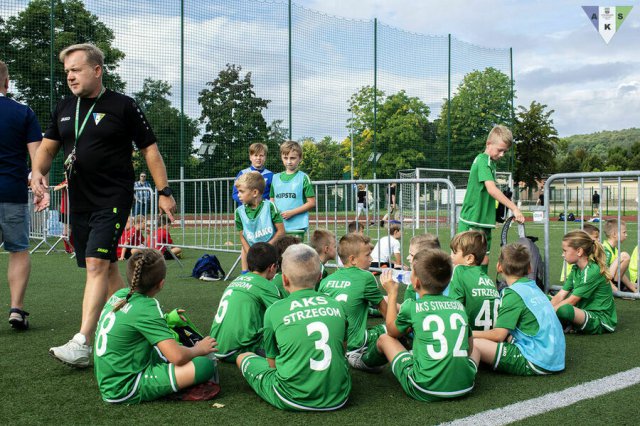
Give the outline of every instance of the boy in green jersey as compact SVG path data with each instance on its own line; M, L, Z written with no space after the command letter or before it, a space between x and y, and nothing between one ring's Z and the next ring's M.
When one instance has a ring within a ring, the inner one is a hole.
M573 266L563 287L551 300L558 317L565 325L572 324L577 332L587 334L598 334L614 332L617 324L617 314L610 282L611 276L606 263L606 257L601 244L591 239L588 234L580 230L568 232L563 238L562 247L564 260Z
M416 253L413 259L411 279L412 285L419 296L419 300L407 299L402 303L399 314L396 306L399 284L393 281L391 271L383 271L381 278L382 284L388 294L388 310L386 318L387 334L379 337L378 349L384 353L391 364L392 371L407 394L411 397L420 401L436 401L458 397L468 393L473 389L477 366L468 356L472 349L473 344L465 310L462 304L441 294L451 278L452 268L450 256L439 250L428 249ZM397 339L411 330L414 334L413 353L409 352Z
M337 253L336 250L336 239L333 233L324 229L317 229L312 234L309 242L310 246L314 248L319 255L322 267L322 279L329 275L329 274L325 267L325 263L336 258Z
M251 171L243 174L237 179L234 185L237 190L237 194L242 205L235 210L235 222L236 228L239 232L242 245L241 259L243 274L247 271L248 266L246 258L249 247L258 242L272 242L279 237L285 234L283 220L275 205L271 202L262 198L266 182L262 175L256 171Z
M280 146L280 152L285 171L274 175L270 191L270 199L278 208L284 221L286 233L296 235L302 238L309 227L309 211L316 207L315 190L308 175L298 169L299 165L303 158L303 151L301 145L294 141L285 141Z
M612 280L613 290L619 290L624 291L637 292L637 285L625 275L630 263L630 255L626 252L618 253L618 244L624 242L627 237L627 227L625 222L614 219L610 219L605 222L604 228L604 232L607 238L602 244L606 255L606 261Z
M272 281L273 285L277 288L283 298L287 297L289 293L285 289L283 285L281 266L282 262L282 255L287 248L292 245L301 244L301 239L295 236L285 234L274 241L274 247L276 248L278 256L278 268L276 273Z
M263 319L266 309L282 297L278 290L270 280L275 276L278 261L276 248L270 244L262 242L255 244L248 249L247 260L250 272L239 276L230 283L222 295L212 324L210 334L218 341L218 351L215 355L219 360L227 362L234 362L239 353L250 351L256 351L261 348Z
M264 345L267 359L246 352L238 356L237 364L248 383L260 397L277 408L295 411L328 411L341 408L346 402L351 389L351 379L343 345L346 338L346 316L340 303L325 295L315 292L314 287L320 276L320 263L317 253L307 245L299 244L288 248L283 255L282 266L284 287L290 294L288 298L277 302L266 310L264 322Z
M127 277L130 287L118 290L109 298L100 316L95 337L94 361L96 378L103 400L110 403L137 403L154 400L194 385L201 385L191 389L202 398L208 393L213 396L220 388L211 383L216 373L215 362L205 355L215 352L216 340L208 336L191 347L180 346L176 341L154 296L160 292L165 283L166 267L162 254L158 250L144 249L132 255L127 264Z
M491 230L495 228L496 216L496 201L504 205L511 210L517 222L524 223L524 217L516 205L503 194L496 185L496 162L501 159L511 146L513 138L511 131L506 126L496 125L490 132L487 139L485 151L475 158L470 170L468 182L458 224L458 233L470 230L478 230L485 233L487 241L487 253L481 264L486 274L491 244Z
M385 333L384 325L380 325L367 330L368 309L370 305L378 309L384 317L387 311L387 305L374 277L368 270L371 263L371 245L368 238L358 234L347 234L340 239L338 251L344 266L321 281L318 291L324 293L341 302L346 313L349 326L347 344L347 352L349 363L352 367L368 371L380 371L380 367L387 363L386 358L377 350L376 343L379 336Z
M471 330L488 330L492 328L495 321L500 303L500 295L495 284L482 269L480 265L486 254L487 244L484 233L477 231L468 231L455 235L450 244L452 256L452 262L454 266L452 279L445 294L463 304L470 322Z
M502 274L508 286L503 291L502 300L493 329L485 331L473 331L475 351L472 356L492 366L494 370L514 375L527 376L552 374L564 370L565 362L565 340L561 324L553 314L554 310L548 298L527 275L530 269L530 253L523 244L507 244L502 249L497 267L498 272ZM589 239L586 233L579 231Z

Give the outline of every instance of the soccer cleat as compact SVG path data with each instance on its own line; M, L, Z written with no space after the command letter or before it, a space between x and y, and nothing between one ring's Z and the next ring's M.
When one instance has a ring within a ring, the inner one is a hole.
M24 331L29 328L29 324L27 318L29 313L20 309L16 308L11 308L10 311L9 322L13 329Z
M355 351L347 354L347 359L351 367L356 369L374 373L378 373L382 371L385 366L370 367L365 364L362 359L363 353L359 351Z
M49 348L49 354L58 360L67 365L78 368L85 368L89 366L92 353L92 348L86 344L86 338L78 332L71 340L62 346Z

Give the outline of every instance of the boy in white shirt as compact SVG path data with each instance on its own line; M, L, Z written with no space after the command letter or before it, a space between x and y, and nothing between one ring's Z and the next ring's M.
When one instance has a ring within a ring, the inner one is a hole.
M379 239L371 254L372 258L371 267L402 267L402 263L400 255L400 243L401 233L400 226L396 224L389 226L389 235Z

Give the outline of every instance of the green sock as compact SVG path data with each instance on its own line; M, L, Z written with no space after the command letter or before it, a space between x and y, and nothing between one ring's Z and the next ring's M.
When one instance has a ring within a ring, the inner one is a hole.
M573 306L568 304L567 305L563 305L559 308L558 308L556 312L558 317L563 324L572 324L575 317L575 311Z
M195 367L195 379L194 384L198 384L206 382L210 380L216 373L216 368L215 361L205 356L200 356L193 359L192 361Z

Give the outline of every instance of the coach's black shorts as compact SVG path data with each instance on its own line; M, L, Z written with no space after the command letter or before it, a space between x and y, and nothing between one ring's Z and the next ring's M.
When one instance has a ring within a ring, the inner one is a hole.
M108 208L92 212L70 213L70 224L73 237L77 263L79 267L86 267L86 257L108 260L112 263L117 261L116 251L120 237L124 229L129 213L129 209L121 208Z

